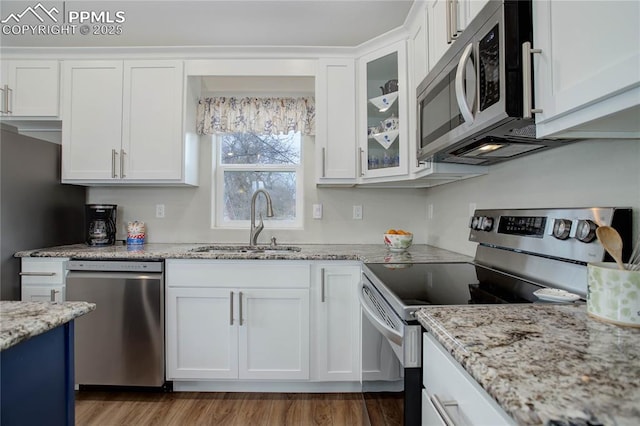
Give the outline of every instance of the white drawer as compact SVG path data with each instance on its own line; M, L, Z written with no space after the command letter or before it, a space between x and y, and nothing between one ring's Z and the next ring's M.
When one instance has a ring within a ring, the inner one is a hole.
M66 274L66 262L70 259L66 258L22 258L21 265L21 285L41 285L45 284L56 285L64 285Z
M309 288L311 279L310 262L304 261L225 260L179 259L168 259L166 263L166 282L168 287L225 287L262 288L266 287L289 288Z
M422 389L422 401L421 424L423 426L447 426L438 413L436 409L432 403L426 390L427 389Z
M482 425L512 425L516 424L497 403L434 338L430 333L423 333L423 384L428 395L428 403L432 399L439 400L443 408L455 424ZM432 406L437 405L435 401Z

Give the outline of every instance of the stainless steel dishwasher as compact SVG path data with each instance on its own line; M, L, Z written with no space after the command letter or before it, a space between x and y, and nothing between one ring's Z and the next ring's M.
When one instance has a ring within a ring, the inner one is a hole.
M67 264L68 273L66 281L66 301L85 301L96 303L96 311L75 320L75 380L77 385L102 385L148 387L161 387L165 385L164 314L164 296L163 261L130 261L72 260Z

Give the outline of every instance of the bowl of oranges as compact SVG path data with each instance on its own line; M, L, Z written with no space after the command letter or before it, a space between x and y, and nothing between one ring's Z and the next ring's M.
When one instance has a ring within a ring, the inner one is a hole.
M384 242L387 247L390 251L396 252L400 252L404 251L411 246L413 238L413 234L409 232L405 231L401 229L390 229L385 232L384 237Z

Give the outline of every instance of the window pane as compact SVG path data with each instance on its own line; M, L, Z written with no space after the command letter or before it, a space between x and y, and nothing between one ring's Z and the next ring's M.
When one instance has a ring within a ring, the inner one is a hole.
M249 220L251 199L256 189L265 189L271 195L274 217L270 220L294 220L296 216L296 172L234 171L224 171L224 221L239 220ZM266 220L266 206L265 195L259 194L256 203L256 219L257 223L261 211Z
M221 164L300 164L301 139L300 132L292 133L284 135L259 135L251 133L240 133L226 134L222 136L221 151Z

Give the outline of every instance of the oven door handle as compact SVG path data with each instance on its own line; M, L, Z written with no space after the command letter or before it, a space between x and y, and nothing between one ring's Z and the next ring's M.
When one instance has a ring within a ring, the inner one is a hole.
M365 287L364 285L361 285L358 295L362 309L364 313L369 319L374 327L386 338L397 345L402 346L403 340L403 336L398 332L390 327L380 319L366 302L363 292Z

